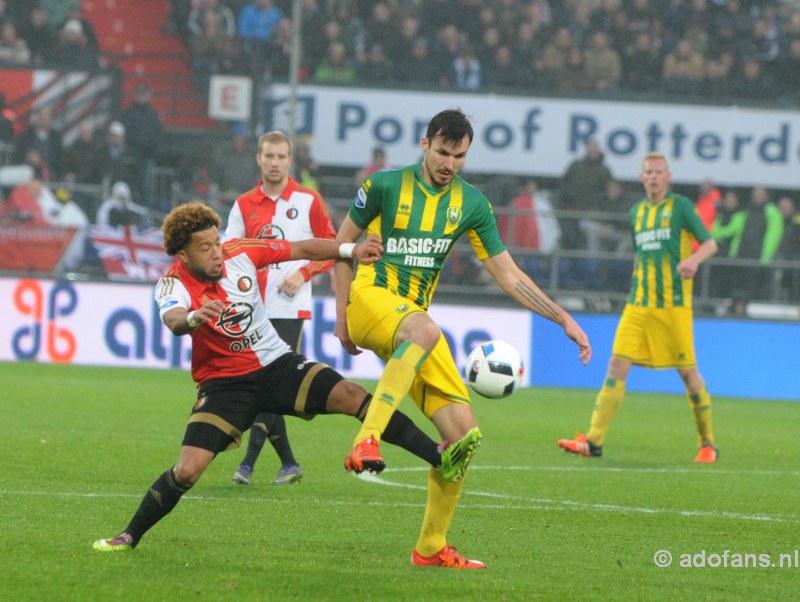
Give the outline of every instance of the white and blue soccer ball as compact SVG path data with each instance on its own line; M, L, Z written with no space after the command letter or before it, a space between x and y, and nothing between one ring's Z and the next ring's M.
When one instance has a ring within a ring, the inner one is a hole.
M522 359L518 351L511 345L503 341L494 340L483 343L474 348L469 355L465 371L466 380L473 390L484 397L495 399L507 397L511 395L521 383L524 372Z

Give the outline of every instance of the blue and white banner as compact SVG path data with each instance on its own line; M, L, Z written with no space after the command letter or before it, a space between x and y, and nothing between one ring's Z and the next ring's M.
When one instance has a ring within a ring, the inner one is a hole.
M320 164L357 168L369 163L371 147L384 146L390 165L399 166L419 160L421 153L420 142L431 116L444 109L459 107L473 119L475 138L464 169L466 173L499 173L551 177L560 177L570 162L583 154L586 140L597 138L615 179L638 180L642 156L653 150L667 155L675 182L696 184L706 178L732 186L762 185L773 188L800 188L800 111L751 109L730 107L462 94L360 89L303 85L299 87L296 132L310 136L315 160ZM271 127L288 128L289 86L275 85L269 104Z
M27 361L149 368L189 369L191 358L191 337L175 337L161 324L150 285L66 282L48 280L0 278L0 312L4 317L0 334L0 361ZM595 355L587 368L578 361L578 348L565 336L562 328L525 310L434 303L429 312L443 330L462 374L470 350L487 339L504 340L519 349L525 365L524 385L595 390L602 385L618 319L616 315L577 315L578 321L590 337ZM800 400L800 374L793 351L800 336L800 323L697 319L694 328L699 366L712 394L759 399ZM304 355L330 365L349 378L377 379L383 370L383 363L368 351L354 357L345 353L334 334L335 299L326 297L314 300L314 319L307 322L304 334ZM657 371L634 367L627 382L628 390L681 394L684 388L675 370Z

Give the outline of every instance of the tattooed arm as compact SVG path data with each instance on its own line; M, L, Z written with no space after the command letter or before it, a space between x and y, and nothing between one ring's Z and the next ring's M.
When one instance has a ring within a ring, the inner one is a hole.
M587 336L570 314L548 297L517 265L509 253L505 251L497 255L488 258L483 262L486 268L502 289L524 307L562 326L566 335L579 346L579 358L584 365L588 364L591 357L591 347Z

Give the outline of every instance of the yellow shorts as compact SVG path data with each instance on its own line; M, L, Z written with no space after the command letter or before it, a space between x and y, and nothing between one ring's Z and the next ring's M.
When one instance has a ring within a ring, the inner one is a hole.
M612 352L613 356L628 360L634 364L652 368L690 368L696 365L693 337L693 313L691 308L682 307L664 308L645 308L627 304L624 309L616 332Z
M347 318L349 333L353 342L360 347L371 350L386 362L395 350L397 333L404 320L415 313L425 313L423 309L406 298L400 297L384 289L370 286L351 291L350 300L347 309ZM462 403L470 406L468 393L444 336L440 335L438 342L424 362L408 394L429 419L439 409L451 403Z

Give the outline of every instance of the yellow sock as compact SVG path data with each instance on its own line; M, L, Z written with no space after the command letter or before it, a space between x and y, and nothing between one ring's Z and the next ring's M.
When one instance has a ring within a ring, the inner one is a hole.
M414 343L404 342L397 349L389 359L379 381L362 425L354 441L354 445L372 435L379 440L394 412L411 387L423 361L428 355L422 347Z
M441 550L447 543L446 536L455 512L464 479L455 482L445 481L437 469L430 468L428 478L428 491L427 502L420 535L415 548L418 553L423 556L431 556Z
M592 416L590 429L587 435L587 439L597 446L602 446L608 429L611 422L618 410L624 398L625 392L625 382L607 378L597 397L595 409Z
M712 425L711 398L705 385L698 394L691 394L687 393L690 407L693 413L699 437L700 446L705 443L714 444L713 430Z

